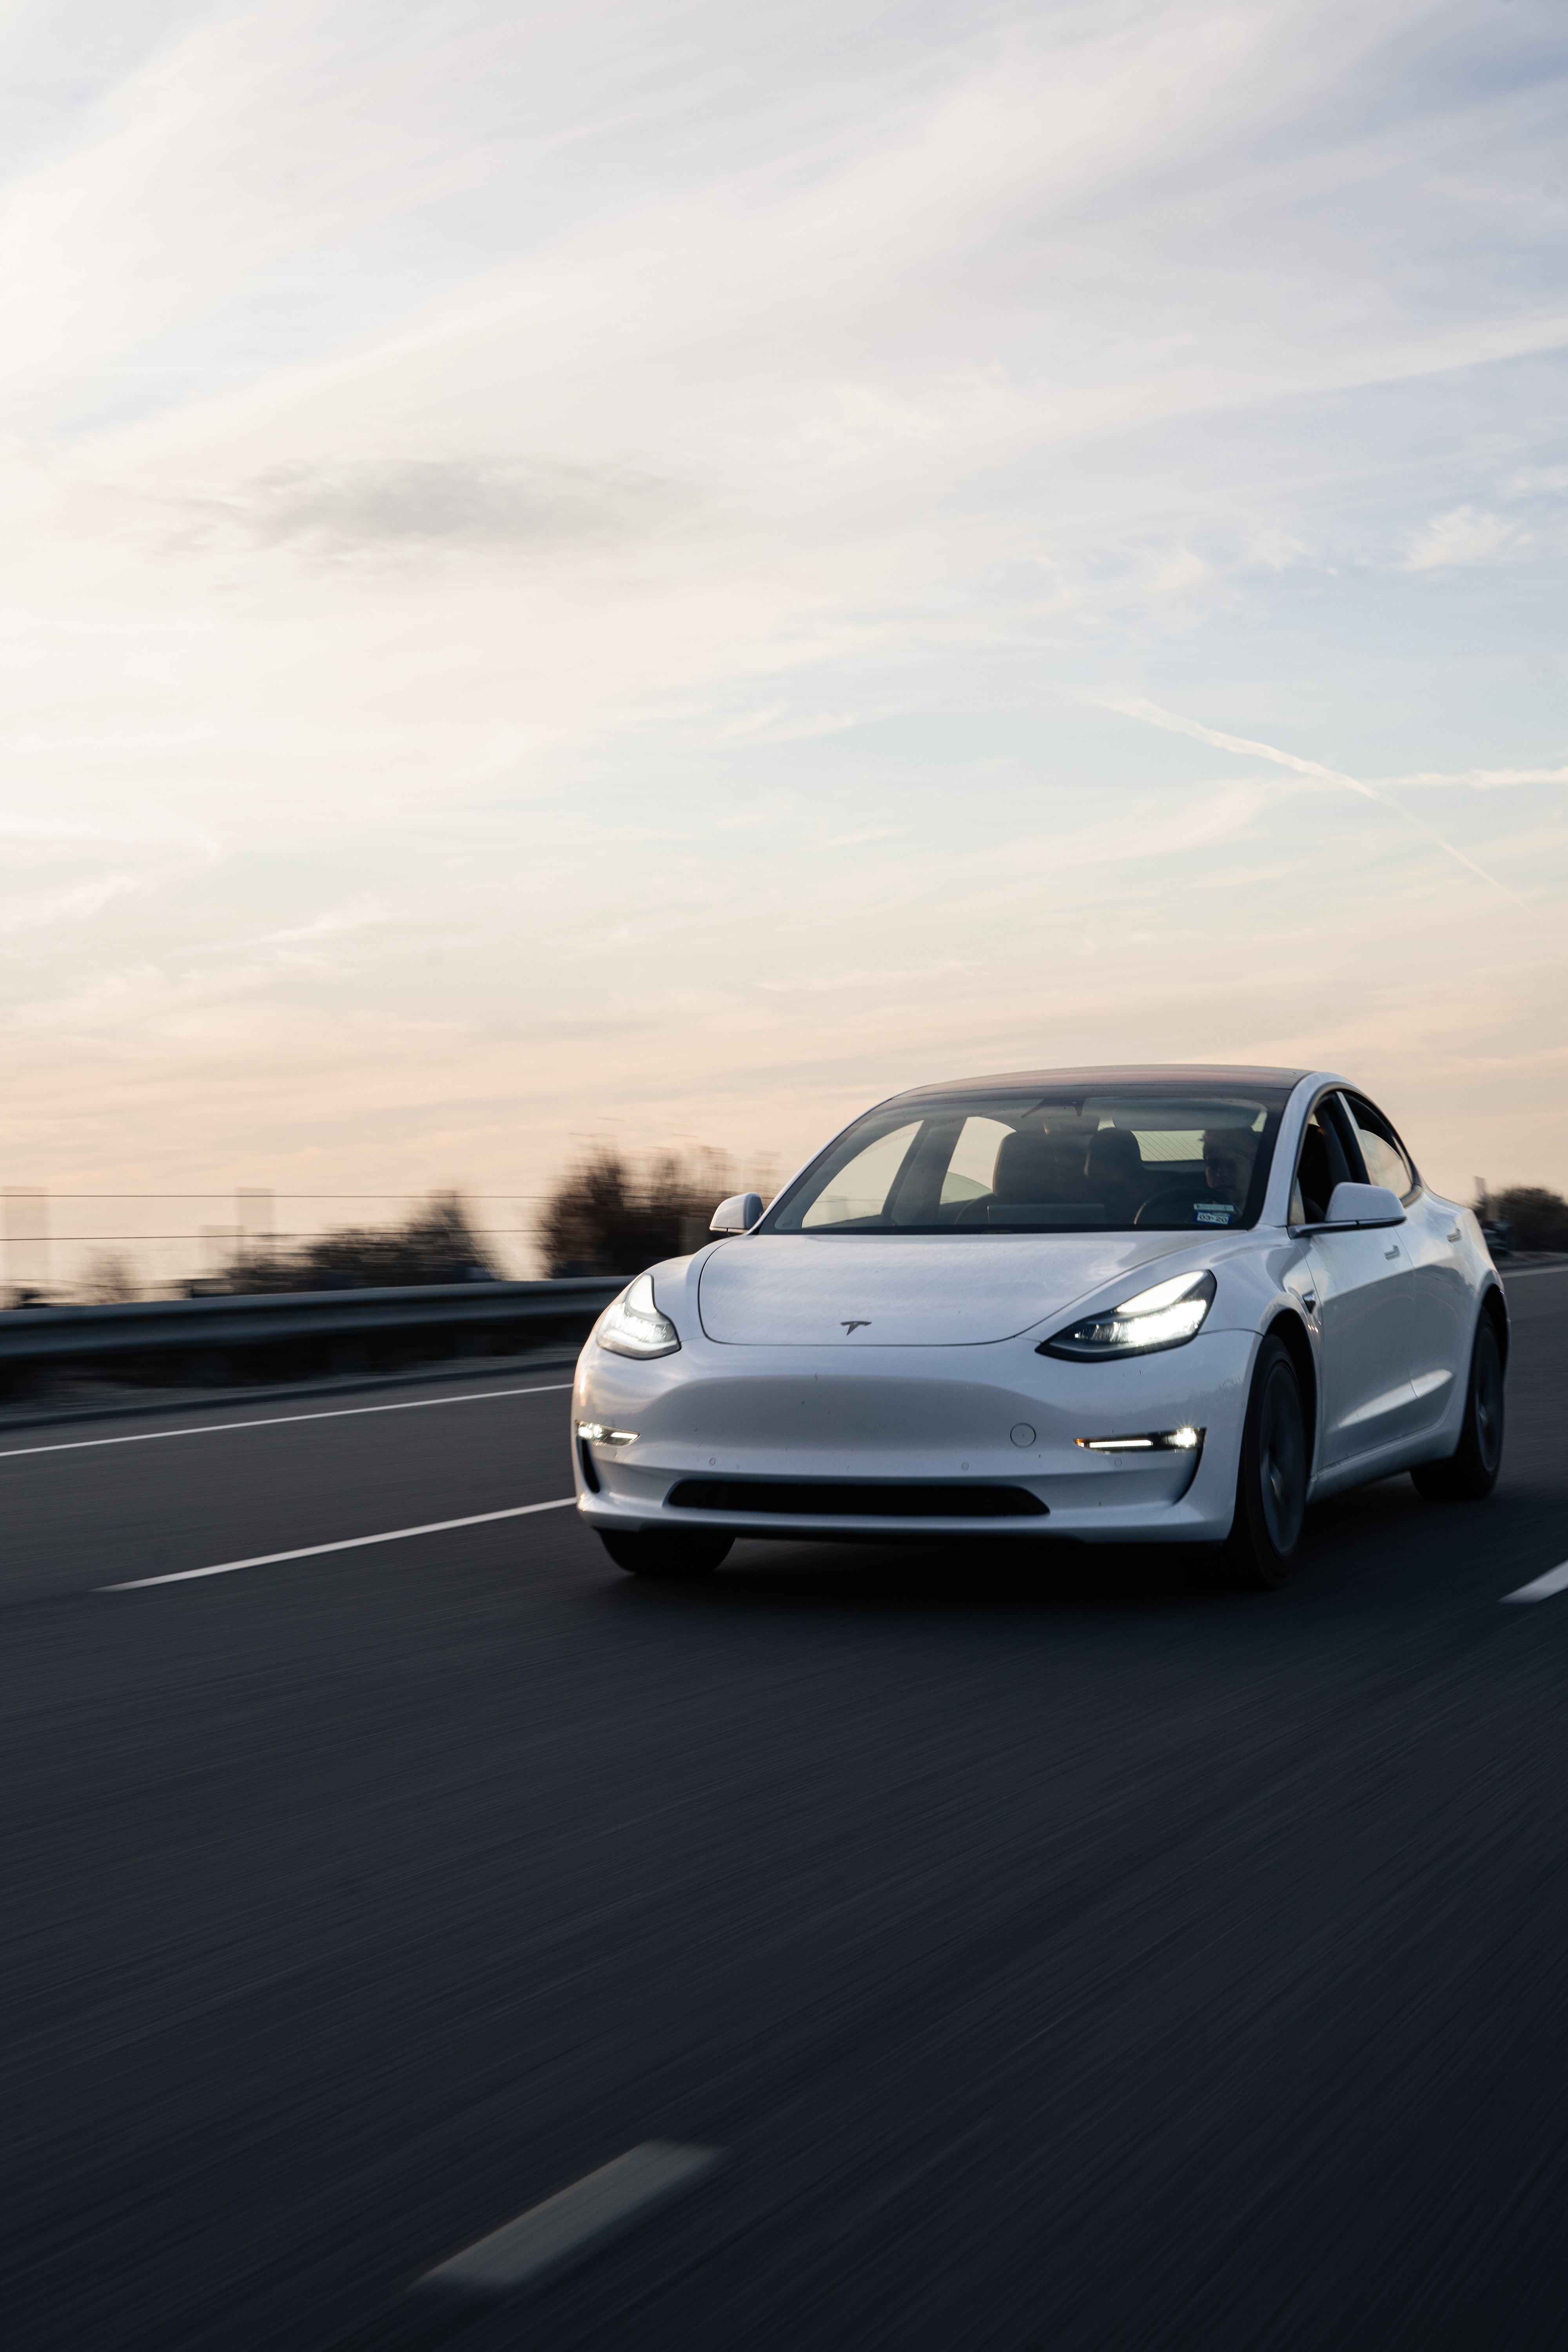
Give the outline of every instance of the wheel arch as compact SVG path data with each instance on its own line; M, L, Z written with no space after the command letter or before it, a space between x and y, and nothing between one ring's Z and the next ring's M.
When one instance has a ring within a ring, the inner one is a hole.
M1510 1333L1507 1307L1500 1285L1494 1281L1487 1285L1482 1296L1480 1312L1490 1319L1495 1331L1505 1373L1509 1363Z
M1310 1342L1300 1318L1288 1309L1281 1309L1273 1318L1263 1336L1279 1339L1289 1351L1301 1390L1308 1445L1308 1477L1311 1476L1316 1465L1316 1445L1318 1424L1318 1380Z

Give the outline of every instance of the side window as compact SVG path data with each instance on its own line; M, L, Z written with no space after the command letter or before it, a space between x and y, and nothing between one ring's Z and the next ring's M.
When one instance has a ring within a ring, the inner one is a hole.
M1012 1129L1001 1121L983 1117L967 1117L955 1146L942 1187L941 1201L943 1205L984 1198L991 1192L998 1148Z
M1348 1094L1344 1098L1352 1118L1369 1182L1385 1187L1405 1199L1415 1190L1415 1174L1390 1123L1363 1098Z
M1326 1219L1328 1207L1335 1184L1351 1179L1351 1169L1338 1129L1331 1097L1325 1097L1316 1105L1309 1118L1300 1146L1289 1203L1289 1222L1294 1224L1321 1223Z

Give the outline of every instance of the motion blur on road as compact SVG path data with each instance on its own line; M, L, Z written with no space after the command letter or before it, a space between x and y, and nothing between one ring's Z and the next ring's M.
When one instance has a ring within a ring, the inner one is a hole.
M564 1361L509 1374L11 1428L0 1437L5 1779L5 2308L12 2347L462 2346L559 2347L1558 2345L1568 2313L1562 2216L1568 2188L1568 1597L1517 1607L1502 1597L1568 1558L1568 1268L1508 1275L1515 1341L1505 1474L1488 1505L1425 1504L1405 1476L1319 1508L1286 1590L1241 1601L1198 1591L1169 1555L742 1546L708 1585L659 1588L620 1575L559 1499L570 1494ZM513 2302L454 2303L415 2282L486 2234L650 2139L725 2152L683 2195Z

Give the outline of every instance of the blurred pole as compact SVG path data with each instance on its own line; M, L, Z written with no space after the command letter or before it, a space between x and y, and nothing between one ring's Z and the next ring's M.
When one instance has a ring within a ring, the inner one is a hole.
M44 1187L6 1185L4 1189L5 1235L6 1247L6 1270L11 1284L18 1289L40 1287L47 1284L48 1253L47 1195Z
M274 1233L274 1198L271 1188L237 1188L236 1199L240 1256L247 1265L270 1255Z

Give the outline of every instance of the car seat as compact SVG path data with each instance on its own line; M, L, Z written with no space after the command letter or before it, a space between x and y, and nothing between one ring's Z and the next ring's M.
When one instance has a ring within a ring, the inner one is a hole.
M1089 1195L1103 1202L1113 1223L1129 1221L1147 1185L1147 1172L1136 1137L1129 1130L1109 1128L1099 1130L1089 1140L1084 1161L1084 1173Z
M1083 1176L1081 1154L1074 1140L1043 1132L1017 1131L1005 1138L998 1150L993 1179L993 1196L998 1202L1033 1204L1084 1202L1091 1196Z
M1078 1139L1038 1130L1016 1130L1003 1139L994 1162L991 1194L985 1199L966 1204L958 1221L961 1224L988 1224L992 1206L1041 1207L1087 1203L1090 1197L1082 1171L1082 1148Z

